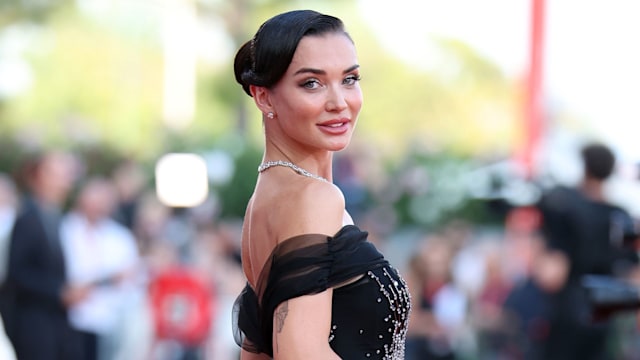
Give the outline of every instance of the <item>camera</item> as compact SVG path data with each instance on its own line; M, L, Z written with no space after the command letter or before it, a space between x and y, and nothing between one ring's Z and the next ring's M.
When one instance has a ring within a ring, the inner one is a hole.
M618 313L640 309L640 288L637 286L625 280L611 276L603 275L584 275L581 280L582 286L586 292L591 312L592 319L595 321L603 321Z

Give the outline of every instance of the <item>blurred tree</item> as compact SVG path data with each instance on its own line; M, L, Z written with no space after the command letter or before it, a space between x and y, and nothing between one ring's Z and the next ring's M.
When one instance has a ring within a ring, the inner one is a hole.
M243 218L245 213L246 206L254 189L257 178L257 167L262 157L262 149L249 144L235 159L235 170L233 176L229 182L219 187L218 191L222 205L221 216L228 218Z
M402 158L415 156L417 144L430 155L417 166L428 170L430 184L443 184L462 169L447 162L479 156L508 156L515 141L520 101L519 83L505 77L496 66L462 43L447 39L436 39L432 56L441 60L427 70L413 68L383 49L367 24L359 17L358 6L366 6L355 1L235 0L196 0L199 26L212 26L206 37L189 39L219 57L213 63L200 59L197 69L197 103L193 121L187 128L178 132L166 129L162 121L163 58L161 9L157 2L38 1L0 0L0 27L18 22L47 21L32 39L25 57L33 70L35 82L27 93L0 103L0 131L4 134L17 134L20 146L48 143L93 150L102 146L110 152L152 160L166 151L203 151L214 148L226 139L242 139L242 150L233 155L237 164L232 184L244 185L223 190L228 213L239 215L252 188L262 136L260 117L250 98L244 95L233 78L232 59L236 49L251 37L259 24L276 13L297 8L311 8L342 17L357 45L363 78L362 84L365 100L354 142L367 144L392 164L405 164ZM421 212L410 191L399 206L404 208L406 221L418 221L409 214ZM391 166L386 170L393 176L401 176L402 170ZM105 162L107 168L110 161L94 155L100 151L91 150L95 161ZM427 199L430 204L441 200Z
M66 143L106 142L122 149L127 149L132 153L142 153L157 150L158 142L148 141L161 137L159 125L161 102L162 60L157 45L137 39L120 37L95 24L89 23L71 13L65 13L52 21L52 31L40 37L28 56L36 78L33 88L25 95L14 100L5 111L6 123L16 131L36 126L45 138L43 142Z
M502 74L495 65L481 57L464 44L451 40L438 40L435 48L441 52L432 55L443 59L440 64L428 71L411 68L394 59L392 54L384 53L374 41L358 42L363 76L362 84L365 100L359 127L363 129L356 136L365 137L382 147L386 153L397 157L405 154L410 144L419 143L432 149L468 155L495 153L509 154L514 144L519 116L519 85Z
M95 14L79 13L75 6L59 6L54 14L50 12L48 30L41 33L30 47L28 58L34 69L36 82L29 93L4 105L1 128L13 132L34 127L57 141L107 141L128 152L148 154L163 150L164 128L162 122L162 54L159 19L155 16L153 7L139 9L132 14L114 8ZM387 155L400 156L407 151L407 144L417 141L438 148L468 154L487 152L508 153L514 142L520 95L516 83L504 77L496 67L459 42L439 40L441 64L428 71L411 68L383 50L361 20L354 16L355 2L317 2L304 4L343 17L358 47L362 68L365 102L357 136L382 147ZM248 98L239 89L233 78L231 52L225 61L212 66L199 64L197 104L194 122L180 134L201 145L230 131L239 132L256 141L261 140L261 126ZM274 13L300 6L297 1L271 0L242 0L232 1L198 0L199 16L203 22L222 22L234 49L251 37L256 26Z
M245 42L249 40L257 29L257 24L262 22L259 18L258 14L263 13L266 9L271 14L276 13L272 10L278 6L289 5L296 2L289 0L236 0L232 1L198 0L200 16L205 18L210 17L222 20L233 45L233 49L237 49ZM236 114L236 130L243 134L247 132L248 113L246 97L241 91L229 91L228 86L220 86L217 94L224 94L223 96L234 107ZM220 84L233 84L235 90L237 90L233 76L232 66L227 69L226 74L231 75L226 77L228 81Z
M35 1L13 0L2 0L0 3L0 29L8 25L19 22L41 22L47 19L50 14L54 12L55 9L65 6L73 2L70 0L45 0Z

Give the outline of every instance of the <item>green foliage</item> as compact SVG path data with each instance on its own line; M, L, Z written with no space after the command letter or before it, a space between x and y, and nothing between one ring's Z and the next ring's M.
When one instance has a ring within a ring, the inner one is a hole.
M7 136L6 134L0 134L0 172L11 176L15 176L23 159L25 158L28 153L27 148L18 142L15 138Z
M159 149L154 141L160 119L162 78L162 61L159 49L152 46L145 46L112 33L73 14L65 12L52 20L52 31L44 34L38 39L28 57L35 73L36 82L31 91L8 104L5 114L7 123L14 128L37 127L45 134L49 143L80 142L103 142L118 149L142 154Z
M73 2L69 0L27 1L21 0L2 0L0 3L0 30L4 25L9 25L13 23L25 21L26 20L30 22L45 22L51 14L57 9L68 5Z
M232 179L226 184L218 189L219 196L222 203L221 216L224 218L243 218L245 213L246 206L254 189L257 178L257 167L262 156L262 149L249 145L239 156L235 158L235 170Z
M440 40L438 46L443 65L428 71L420 70L403 65L380 49L378 45L365 41L359 44L363 78L361 82L365 98L359 126L367 138L383 147L388 153L401 157L408 151L407 144L419 142L442 151L471 155L486 152L508 152L513 146L516 139L518 111L517 105L518 95L512 83L505 79L495 66L477 55L466 45L451 40Z

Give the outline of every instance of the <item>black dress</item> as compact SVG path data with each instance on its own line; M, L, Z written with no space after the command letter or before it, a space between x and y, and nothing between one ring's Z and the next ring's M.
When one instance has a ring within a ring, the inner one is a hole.
M403 359L406 334L410 309L410 297L406 284L398 273L367 239L368 234L353 225L346 225L333 237L316 234L307 234L294 237L276 246L264 267L257 282L256 292L248 284L237 298L234 308L234 330L237 343L245 350L256 353L265 353L273 357L272 340L272 325L273 313L279 304L289 299L310 294L315 294L362 275L357 281L344 286L333 288L331 331L328 341L334 352L344 359Z

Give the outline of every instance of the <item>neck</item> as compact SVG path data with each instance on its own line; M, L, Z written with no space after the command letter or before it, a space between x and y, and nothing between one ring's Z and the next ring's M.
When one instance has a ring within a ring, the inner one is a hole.
M262 163L277 161L284 161L289 162L317 176L330 180L332 179L332 166L333 152L324 150L322 151L312 152L302 149L292 149L288 147L278 145L273 141L267 141Z
M62 206L63 200L59 196L51 195L45 192L37 192L37 191L32 194L35 201L44 206L52 208L58 208Z
M294 171L300 175L307 177L312 178L326 182L330 182L328 179L310 172L305 169L298 166L291 162L287 161L279 160L274 161L269 161L261 163L258 168L258 172L261 173L272 167L279 166L285 167L289 168Z
M604 183L600 180L590 178L586 178L582 183L581 188L583 193L590 199L596 201L605 201L604 190Z

